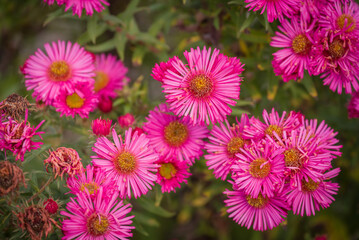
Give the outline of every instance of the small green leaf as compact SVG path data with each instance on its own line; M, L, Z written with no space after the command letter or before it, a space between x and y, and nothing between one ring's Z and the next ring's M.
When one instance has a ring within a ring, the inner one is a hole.
M305 73L301 82L304 86L309 94L313 97L316 98L318 95L318 93L313 82L313 78L307 73Z
M119 55L121 60L124 61L125 50L125 46L127 41L127 37L126 37L125 33L121 32L116 34L114 39L115 41L115 47L117 51L118 55Z
M107 41L100 44L90 46L86 46L86 49L92 52L94 52L96 53L109 51L115 48L116 43L115 39L111 39Z
M98 20L97 15L94 15L94 16L90 18L87 24L87 30L90 38L92 42L92 43L96 43L97 32L98 24Z
M155 203L149 200L144 198L140 198L138 201L141 206L146 210L150 212L159 216L165 217L168 218L174 216L175 214L174 212L170 212L166 210L159 206L156 206Z

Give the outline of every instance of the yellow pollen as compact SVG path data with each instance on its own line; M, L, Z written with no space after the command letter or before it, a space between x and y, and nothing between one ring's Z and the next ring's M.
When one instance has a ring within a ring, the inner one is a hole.
M301 182L302 184L302 191L311 192L315 191L318 187L320 183L318 182L314 182L310 177L308 182L304 180L303 178Z
M133 154L130 153L125 151L120 154L119 154L117 158L115 158L114 163L117 169L120 173L124 173L128 174L133 172L135 170L136 164L136 160Z
M109 82L109 78L107 74L101 71L97 71L96 74L94 88L95 92L97 92L99 91L107 86Z
M343 41L338 39L336 39L330 44L329 48L329 52L331 56L331 57L335 58L339 58L343 56L344 56L345 50L343 45Z
M252 162L251 163L249 167L249 172L254 178L258 178L260 179L264 178L269 175L270 169L270 163L268 162L264 159L257 159ZM267 164L264 164L265 163ZM265 165L262 165L263 164Z
M307 54L310 49L310 42L306 36L302 34L300 34L293 39L292 44L292 49L293 49L295 53L300 54Z
M236 157L235 156L235 154L239 153L241 148L244 146L244 140L242 138L238 137L233 137L229 142L227 145L227 149L228 155L232 158Z
M87 225L88 231L91 235L95 236L99 236L105 234L109 227L109 222L107 218L107 217L101 215L100 218L97 214L93 214L88 218Z
M296 149L289 149L284 152L285 161L286 167L292 167L301 168L302 166L302 162L300 152Z
M81 108L84 104L85 99L80 97L77 93L73 93L72 95L68 95L66 98L66 103L68 107L73 108Z
M263 197L261 193L260 193L257 198L253 198L249 195L246 196L246 199L249 205L251 205L253 207L258 208L262 208L267 204L269 200L268 197Z
M83 192L85 192L85 188L87 189L90 194L92 194L96 193L96 192L99 187L96 183L85 183L84 185L83 183L80 190Z
M283 133L283 129L280 127L276 125L269 125L265 131L265 133L271 137L275 136L274 135L273 132L276 132L279 137L282 137Z
M170 179L174 177L177 171L177 170L173 164L171 163L162 163L160 168L159 171L160 175L166 179Z
M340 29L346 29L347 34L348 33L351 32L355 29L356 25L356 23L353 17L349 15L345 14L342 14L337 20L337 24Z
M183 124L178 122L179 121L172 121L165 127L164 132L164 136L165 140L170 146L177 147L181 146L187 139L188 135L188 131L187 127Z
M212 92L213 86L212 80L207 76L203 74L199 75L197 75L192 78L189 83L189 89L190 91L195 97L200 98L207 97Z
M62 61L57 61L53 62L49 68L49 76L52 81L67 81L70 77L71 73L69 65L64 61L60 60Z

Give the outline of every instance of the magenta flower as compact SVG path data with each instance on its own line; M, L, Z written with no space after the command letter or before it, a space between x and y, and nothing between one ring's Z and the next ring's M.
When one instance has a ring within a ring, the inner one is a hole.
M286 218L289 208L285 198L283 195L276 195L273 197L264 197L260 194L257 198L247 195L243 192L238 190L232 191L227 190L223 193L229 198L224 201L227 207L229 207L227 211L229 214L229 218L233 218L235 222L242 226L246 226L248 230L252 225L254 230L264 231L268 229L271 229L279 225Z
M110 134L111 127L112 123L112 120L106 119L101 119L101 117L92 121L92 130L93 134L99 137L100 136L106 136Z
M229 172L232 165L235 161L237 159L236 154L240 152L240 150L248 141L243 138L243 132L244 126L249 125L249 120L247 115L243 114L239 123L237 119L237 125L230 126L227 120L218 126L215 124L211 132L211 136L208 136L209 142L204 146L208 153L205 157L207 161L206 163L209 169L213 169L213 172L216 178L220 178L223 180L225 180Z
M120 116L118 118L118 122L121 127L124 128L130 127L134 123L135 119L133 115L129 113L124 114L126 115Z
M102 95L108 97L115 98L117 95L116 90L121 90L126 83L128 82L128 78L125 76L128 70L124 65L121 60L117 60L117 58L110 54L106 55L102 54L100 55L96 55L95 64L95 71L96 75L95 80L94 89L97 94Z
M114 194L105 198L103 189L101 186L98 191L98 196L93 200L89 195L84 193L77 195L77 198L71 198L71 200L66 207L67 211L61 211L60 214L66 217L62 224L62 231L64 235L63 240L71 239L91 239L95 240L106 239L129 239L132 235L131 230L136 227L131 226L133 216L125 216L131 212L130 204L124 205L122 201L118 202L118 193L112 193Z
M89 113L93 111L96 107L98 102L98 98L93 91L91 87L88 84L82 83L77 85L74 89L69 91L65 90L60 91L61 94L59 96L54 102L53 104L57 112L60 112L60 116L66 115L67 116L71 116L73 119L77 114L82 118L88 118Z
M94 11L99 12L103 11L105 9L104 5L109 6L110 4L105 0L64 0L66 5L65 11L66 11L72 7L73 15L77 14L80 18L81 17L83 9L85 9L86 13L86 15L88 15L92 16L94 12Z
M163 85L165 96L171 110L178 116L189 116L195 125L196 124L221 122L225 120L226 115L230 115L232 111L229 105L235 106L236 102L235 100L239 98L240 86L242 80L239 76L243 70L243 65L237 66L238 62L219 53L219 50L215 49L212 53L210 48L207 50L205 46L202 51L199 47L197 49L193 49L189 52L183 52L188 64L186 64L177 58L174 58L171 62L172 67L177 70L172 72L171 68L168 68L163 79Z
M48 44L48 43L44 45L46 51L45 53L40 49L27 59L24 65L23 72L25 76L25 85L28 90L34 90L33 97L36 97L36 101L42 101L48 104L52 104L53 100L59 96L61 90L72 92L75 84L79 82L85 82L88 84L93 84L94 70L92 56L76 43L72 44L71 42L65 43L65 41L59 41L57 43L52 41L52 45Z
M300 6L301 0L245 0L245 3L249 3L245 6L251 10L256 11L261 10L260 14L263 14L265 10L266 12L267 10L267 17L269 22L273 22L275 19L279 19L281 22L284 18L284 16L291 18L293 14L294 13L298 10Z
M348 105L348 117L351 118L359 118L359 92L355 92L357 93L353 93L352 97Z
M149 116L146 118L147 122L145 122L143 128L147 135L155 151L164 156L172 156L180 161L185 161L190 165L194 164L195 159L200 157L203 153L202 150L205 143L203 139L207 137L208 131L206 127L193 125L188 117L181 119L181 118L170 113L165 103L160 105L150 112Z
M112 135L114 142L114 144L105 137L98 138L92 150L98 155L92 156L94 165L104 171L107 176L114 179L118 186L119 193L121 198L131 198L132 194L136 198L147 193L156 180L156 173L159 166L155 163L158 159L158 155L153 151L149 144L149 140L145 134L138 135L136 132L132 137L132 128L130 128L125 133L124 143L120 134L118 136L113 128Z
M163 83L163 79L167 70L171 70L173 72L178 74L178 73L174 67L173 64L173 62L177 61L181 61L177 58L179 57L174 56L176 57L171 58L166 62L162 62L159 64L156 63L152 70L152 72L151 76L156 80L162 83Z
M187 184L187 178L192 174L190 173L189 172L189 167L186 162L183 162L171 157L172 156L166 157L162 157L156 162L159 166L159 168L157 174L157 178L156 182L160 185L161 185L163 194L165 192L169 192L173 191L176 192L176 188L180 188L181 186L180 184L183 182Z

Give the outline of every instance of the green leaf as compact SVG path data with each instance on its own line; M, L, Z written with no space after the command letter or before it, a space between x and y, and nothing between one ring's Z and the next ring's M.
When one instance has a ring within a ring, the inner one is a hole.
M142 213L134 211L131 212L135 215L135 219L140 223L147 226L154 227L159 227L160 225L160 223L154 218Z
M114 39L115 45L115 47L119 56L122 61L124 61L125 50L125 46L127 41L127 37L126 37L125 33L121 32L116 34Z
M239 38L244 30L250 26L255 19L256 17L256 15L252 13L246 13L248 14L246 18L242 24L237 32L237 38Z
M89 51L94 52L96 53L109 51L115 48L116 43L116 39L111 39L107 41L100 44L90 46L86 46L86 49Z
M133 225L135 226L135 230L147 237L148 236L150 235L148 233L139 222L138 219L134 218L133 221Z
M310 95L315 98L318 96L318 93L313 82L313 78L306 72L305 73L302 80L301 81L301 82L304 86Z
M97 32L98 24L98 19L97 15L94 15L94 16L90 18L87 24L87 30L90 38L92 42L92 43L96 43Z
M150 212L159 216L165 217L167 218L171 217L175 215L175 213L173 212L168 211L159 206L156 206L155 203L149 200L144 198L140 198L138 201L139 204L146 210Z
M57 18L58 18L62 15L64 14L64 10L61 8L60 8L55 11L49 14L48 15L46 19L43 24L43 26L45 26Z

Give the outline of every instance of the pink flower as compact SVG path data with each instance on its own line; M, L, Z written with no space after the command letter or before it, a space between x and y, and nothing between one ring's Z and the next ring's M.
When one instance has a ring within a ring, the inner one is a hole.
M119 125L123 128L125 128L129 127L134 123L135 119L133 115L129 113L124 114L126 115L120 116L118 117L118 121Z
M111 112L113 108L113 104L111 99L107 97L103 96L101 96L99 97L98 108L104 113L109 113Z
M44 0L44 2L48 4L49 5L50 5L54 4L55 0ZM56 0L56 3L59 5L61 5L65 3L65 1L68 1L66 0Z
M86 52L80 45L69 42L66 45L65 41L58 41L51 44L45 44L45 54L42 50L38 49L36 53L27 59L23 71L25 78L25 83L27 90L35 90L33 95L37 101L41 100L48 104L52 104L53 100L59 96L60 90L73 91L73 86L79 82L85 82L89 84L93 84L94 71L94 67L91 55Z
M92 90L92 88L87 84L82 83L77 85L74 89L69 91L65 90L60 91L60 95L54 102L54 106L57 112L60 112L60 116L64 116L63 115L75 117L75 115L79 115L82 118L88 118L89 113L93 111L96 107L98 102L98 98L97 97Z
M230 115L232 111L229 105L235 106L236 102L235 99L239 98L241 79L239 75L243 70L243 65L238 66L236 61L223 55L216 49L211 54L211 48L202 50L198 47L197 49L193 49L189 52L183 52L188 64L186 64L177 58L175 58L170 63L176 71L172 71L171 68L168 68L163 79L163 91L166 95L166 100L169 104L170 109L178 116L189 116L193 124L212 123L225 121L226 115Z
M230 169L234 172L232 176L235 181L235 184L238 190L243 190L245 194L250 195L256 199L260 194L264 197L273 197L277 191L281 188L284 182L284 174L285 166L284 162L283 149L273 146L270 142L264 143L264 146L252 142L252 145L241 149L241 152L235 155L239 158Z
M245 6L251 10L256 11L261 10L260 14L263 14L265 10L266 12L267 10L267 17L269 22L273 22L276 19L280 19L278 20L283 21L285 15L289 18L298 10L301 2L300 0L274 0L276 1L270 0L245 0L245 3L249 3Z
M176 61L179 61L178 57L174 56L176 57L171 58L166 62L162 62L159 64L156 63L154 69L153 67L151 76L156 80L162 83L163 83L163 79L167 70L170 70L177 73L175 68L173 67L172 63Z
M237 121L237 125L230 126L227 120L218 126L215 124L211 132L211 136L208 136L209 142L204 146L208 153L205 157L207 161L206 163L209 168L214 170L213 172L216 178L220 178L223 180L225 180L229 172L232 165L235 161L237 159L236 154L240 152L240 150L248 141L243 138L243 132L244 126L249 125L249 120L247 115L243 114L240 122Z
M170 113L165 103L160 105L150 112L149 116L145 118L148 121L144 123L143 128L147 135L154 150L164 156L172 156L180 161L187 161L188 164L192 165L196 158L198 158L203 154L202 150L205 144L203 139L207 137L208 131L206 127L193 125L188 117L184 118L183 119Z
M96 55L95 67L95 71L96 75L95 80L94 89L97 94L102 95L108 97L114 98L118 95L114 90L121 90L128 80L125 76L128 70L123 64L121 60L117 60L117 58L111 54L105 55L104 53L100 55Z
M359 118L359 92L354 92L356 93L353 93L352 97L348 105L348 117L351 118Z
M157 174L157 178L156 182L162 186L162 192L169 192L173 191L176 192L175 188L181 188L180 183L185 182L187 185L187 178L192 174L188 172L189 170L189 166L184 162L177 160L177 159L170 156L168 157L163 157L163 156L156 162L159 166L159 168Z
M334 200L333 195L337 194L339 187L338 183L333 183L330 181L323 181L328 180L338 175L341 169L337 168L324 174L322 179L320 181L316 182L309 178L308 180L302 179L302 187L293 189L289 188L286 190L288 195L287 198L289 203L292 207L294 213L303 216L304 212L308 216L315 215L315 211L319 211L321 207L322 208L327 208Z
M106 119L101 119L101 117L92 121L92 132L97 136L106 136L110 134L111 127L112 123L112 120Z
M132 235L131 230L136 227L131 226L133 216L125 216L131 212L130 204L124 205L122 201L118 202L118 193L114 192L112 196L104 196L105 192L101 186L98 191L98 195L94 200L87 194L82 193L77 196L77 198L71 198L71 200L66 207L67 211L61 211L60 214L66 217L62 224L62 230L64 235L63 240L79 238L97 240L104 239L129 239Z
M57 202L50 198L51 199L47 199L44 203L44 207L48 212L49 214L53 214L57 213L58 207L58 206Z
M73 15L77 14L80 18L81 17L83 9L85 9L86 13L86 15L88 15L92 16L94 12L95 11L100 12L104 10L105 8L103 5L109 6L110 4L105 0L65 0L66 7L65 10L66 11L72 7Z
M0 148L2 151L7 150L11 151L15 157L16 161L20 159L24 162L24 156L26 152L30 152L32 150L40 148L43 143L41 142L36 142L31 139L35 136L39 136L42 140L41 134L45 132L36 132L46 120L41 121L36 127L32 127L28 121L28 111L26 108L24 120L19 123L10 117L9 116L8 121L3 121L0 115Z
M224 201L229 209L226 211L230 214L229 217L232 218L237 223L242 226L246 226L248 230L252 225L254 230L264 231L268 229L271 229L277 226L282 222L283 222L287 215L287 211L289 208L283 195L276 195L273 197L264 197L260 194L257 198L247 195L241 191L237 190L233 191L226 190L224 193L229 198Z
M149 139L147 139L145 134L138 135L136 132L132 137L132 128L130 128L125 133L124 143L120 134L118 136L113 128L112 135L115 145L106 138L102 137L98 138L92 150L98 155L92 156L94 165L104 171L107 177L114 179L118 186L121 198L131 198L132 194L136 198L147 193L156 180L156 174L158 165L154 163L158 160L158 156L152 149L149 144Z
M303 0L300 7L299 11L295 14L299 14L301 18L305 21L309 23L311 20L315 20L314 21L318 19L320 15L320 13L328 4L332 4L332 1L335 1L333 0Z

